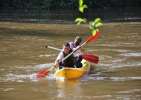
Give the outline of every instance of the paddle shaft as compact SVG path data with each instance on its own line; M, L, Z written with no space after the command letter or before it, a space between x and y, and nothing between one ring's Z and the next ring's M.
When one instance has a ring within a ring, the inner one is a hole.
M94 63L98 63L99 59L98 56L97 56L90 54L83 54L82 58L83 56L83 60L84 59L90 62ZM54 50L61 51L61 49L55 47L49 46L44 46L47 48L53 49ZM73 53L71 51L72 54L77 51L79 49L81 49L79 48L83 46L89 41L85 41L87 42L84 42L81 46L77 48L77 50L73 51ZM66 59L67 59L67 58L66 57Z
M55 47L50 46L46 46L46 47L54 50L60 51L63 50Z
M64 58L63 58L62 62L63 61L67 59L69 57L79 49L83 46L88 42L88 40L83 43L77 48L69 54ZM53 49L59 51L60 51L62 50L51 46L45 46L48 48Z

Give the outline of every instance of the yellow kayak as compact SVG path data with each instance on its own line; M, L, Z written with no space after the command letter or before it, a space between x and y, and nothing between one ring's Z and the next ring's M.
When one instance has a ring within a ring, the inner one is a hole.
M85 75L89 69L90 67L89 61L88 63L86 60L82 60L81 64L82 62L82 67L80 68L70 68L64 67L66 68L59 69L55 72L54 76L57 78L70 79L68 80L73 79L78 79Z

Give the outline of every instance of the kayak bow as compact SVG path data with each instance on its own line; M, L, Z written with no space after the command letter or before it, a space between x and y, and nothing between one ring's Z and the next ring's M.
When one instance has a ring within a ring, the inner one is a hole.
M90 67L89 61L88 63L86 60L82 60L82 67L80 68L71 68L65 67L61 69L59 69L55 72L54 76L57 78L61 78L70 80L71 79L78 79L82 77L86 74Z

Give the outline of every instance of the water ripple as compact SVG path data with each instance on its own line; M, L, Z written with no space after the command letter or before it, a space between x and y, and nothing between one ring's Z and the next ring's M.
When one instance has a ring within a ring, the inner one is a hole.
M11 74L6 75L6 77L0 77L0 81L5 82L11 81L14 82L19 82L22 83L20 82L31 81L36 81L40 80L36 77L36 73L27 75L21 74L23 75L19 75L10 73ZM131 77L117 77L119 76L115 77L104 77L94 74L90 75L92 76L86 75L83 79L82 77L82 81L87 80L94 80L101 81L105 80L118 81L122 81L137 80L141 80L141 76L139 76L133 77L135 76ZM64 79L61 79L55 78L53 74L49 74L48 76L43 79L48 80L63 80L64 82Z
M54 65L52 64L54 63L47 63L45 64L41 64L35 65L35 68L40 69L48 68Z
M103 77L97 76L95 77L88 77L88 79L93 80L103 80L101 81L105 80L118 81L122 81L135 80L141 80L141 77Z
M130 89L132 90L124 91L120 91L117 93L123 93L121 94L126 93L124 94L130 93L141 92L141 89Z
M141 57L141 52L135 52L133 53L124 53L119 55L121 55L127 57Z
M14 90L14 88L7 88L2 91L7 92Z

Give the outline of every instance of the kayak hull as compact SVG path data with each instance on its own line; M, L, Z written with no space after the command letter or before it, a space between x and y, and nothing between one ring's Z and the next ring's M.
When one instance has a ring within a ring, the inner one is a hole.
M87 61L83 60L82 61L82 65L84 65L80 68L71 68L65 67L56 71L54 75L56 78L61 78L70 80L71 79L78 79L85 75L89 69L90 67L90 65Z

